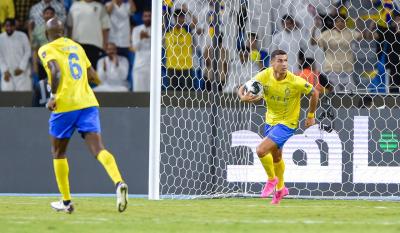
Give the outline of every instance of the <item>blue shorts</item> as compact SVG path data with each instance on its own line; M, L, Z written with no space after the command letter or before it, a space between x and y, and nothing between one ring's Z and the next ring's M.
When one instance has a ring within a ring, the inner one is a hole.
M281 149L285 143L290 137L294 135L295 129L292 129L282 124L278 124L273 126L266 124L265 125L265 137L267 137L277 144L278 149Z
M56 138L61 139L70 138L76 129L78 129L78 132L82 134L92 132L97 133L101 132L99 115L99 111L98 107L90 107L82 109L68 112L60 113L52 113L49 120L49 134Z

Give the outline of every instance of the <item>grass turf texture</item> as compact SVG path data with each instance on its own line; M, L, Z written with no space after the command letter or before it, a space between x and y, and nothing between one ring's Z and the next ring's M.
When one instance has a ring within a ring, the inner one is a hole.
M270 206L270 199L222 199L200 200L172 200L150 201L143 199L130 199L128 210L121 214L116 211L114 198L74 198L76 210L71 216L65 213L57 213L50 208L49 202L56 200L53 198L41 197L0 197L0 233L19 232L63 232L68 233L75 232L94 233L111 232L161 232L166 233L175 232L297 232L317 233L324 232L360 232L364 233L373 232L400 232L400 202L359 201L307 200L286 199L278 206Z

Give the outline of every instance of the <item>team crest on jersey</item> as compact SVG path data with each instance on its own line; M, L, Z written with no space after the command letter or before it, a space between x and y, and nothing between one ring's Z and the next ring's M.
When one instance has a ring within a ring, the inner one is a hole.
M286 87L285 92L285 97L291 96L290 95L291 91L290 91L289 87Z
M269 90L269 86L263 86L263 90L265 95L267 95Z
M44 52L46 51L42 52L41 57L42 55L43 60L46 56L46 52Z

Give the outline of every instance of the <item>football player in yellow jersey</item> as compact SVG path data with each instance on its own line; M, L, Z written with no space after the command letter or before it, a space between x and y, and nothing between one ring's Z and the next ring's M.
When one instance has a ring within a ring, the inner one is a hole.
M280 50L275 50L271 55L271 66L257 74L254 79L258 81L263 85L264 93L263 97L259 97L253 95L249 92L245 92L244 86L241 86L238 91L239 98L244 102L254 102L258 101L262 98L265 100L267 109L266 114L265 137L257 148L257 154L268 176L268 180L260 196L264 198L272 194L276 188L271 204L278 204L284 196L288 195L288 190L284 184L284 177L285 165L282 156L282 148L284 144L294 133L298 126L300 111L300 101L302 94L311 95L307 117L305 124L306 128L315 124L315 112L317 107L319 95L318 91L314 89L312 85L305 80L288 71L288 61L287 52Z
M98 79L97 75L81 46L77 43L65 37L64 36L64 27L61 21L55 18L46 21L46 33L49 43L43 46L39 49L38 54L47 73L48 77L48 81L51 86L51 97L47 104L48 109L52 111L49 121L49 131L51 138L54 170L59 190L62 195L61 201L51 203L52 208L56 210L71 213L74 209L71 199L69 184L69 168L66 156L66 151L69 140L76 128L80 134L81 133L88 146L91 153L104 167L116 186L117 200L117 208L119 212L123 212L127 207L128 185L123 181L113 155L105 149L102 141L98 107L99 105L95 96L88 83L88 79Z

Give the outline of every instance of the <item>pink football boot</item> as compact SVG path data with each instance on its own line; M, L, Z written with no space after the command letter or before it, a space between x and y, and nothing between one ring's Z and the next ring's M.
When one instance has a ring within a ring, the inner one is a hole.
M263 189L261 194L261 198L266 198L272 194L278 182L278 178L277 177L273 178L275 179L269 180L268 181L265 185Z
M271 204L279 204L281 200L282 200L284 196L288 195L289 193L288 189L285 186L284 188L278 191L276 191L271 202Z

